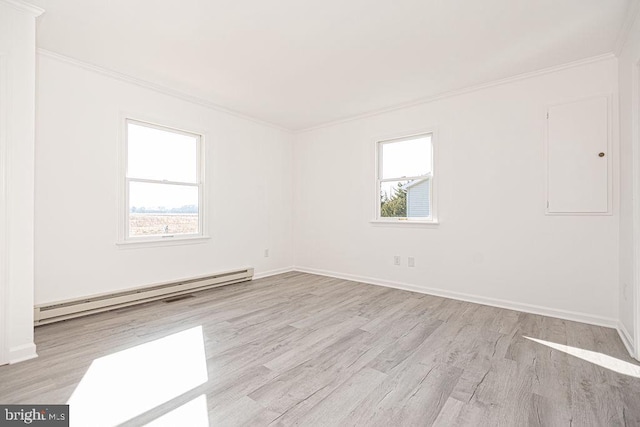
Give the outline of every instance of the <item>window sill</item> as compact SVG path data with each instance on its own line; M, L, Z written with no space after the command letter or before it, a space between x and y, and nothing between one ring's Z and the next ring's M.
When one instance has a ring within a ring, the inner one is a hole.
M208 236L199 236L162 238L157 238L141 240L122 240L117 242L116 245L121 249L130 249L152 247L170 246L185 245L206 243L205 242L211 238Z
M436 228L439 226L439 222L436 220L429 221L411 220L371 220L370 222L373 226L390 227L405 227L428 228Z

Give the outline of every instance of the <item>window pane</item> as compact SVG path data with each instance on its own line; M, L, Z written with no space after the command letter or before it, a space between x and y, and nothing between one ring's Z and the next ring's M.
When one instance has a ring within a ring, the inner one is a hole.
M406 217L421 218L428 218L431 216L430 195L430 179L418 179L411 181L410 180L381 182L380 193L380 216L388 218L402 218Z
M197 148L198 137L148 127L128 122L127 127L128 137L127 141L128 149L128 177L136 178L197 183Z
M431 135L424 135L416 138L394 142L381 143L382 166L381 175L381 179L398 178L413 176L420 176L431 172L432 165L431 152Z
M165 184L130 182L129 187L129 205L130 209L129 222L129 236L160 235L192 234L199 232L199 199L197 186L188 186Z

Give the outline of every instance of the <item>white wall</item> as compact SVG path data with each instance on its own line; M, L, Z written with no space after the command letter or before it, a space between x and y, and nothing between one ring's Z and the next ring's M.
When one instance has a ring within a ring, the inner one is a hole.
M545 216L544 146L546 106L600 94L612 94L612 108L617 107L617 81L616 58L606 59L423 104L298 134L294 150L294 212L295 264L299 269L486 302L600 324L615 325L618 317L618 285L619 217L616 202L612 216ZM439 181L438 214L441 223L438 228L387 227L371 225L375 197L374 172L374 147L376 138L427 128L435 125L439 131L437 172ZM614 170L614 200L618 201L617 166ZM393 266L393 255L402 255L402 267ZM416 268L407 267L407 256L415 257ZM617 138L614 134L614 165L617 160Z
M33 223L34 209L34 128L35 106L35 17L42 12L36 8L16 1L8 2L0 0L0 364L17 362L37 356L33 339L34 227Z
M640 130L639 126L640 112L640 74L638 70L640 59L640 20L637 18L628 35L626 43L619 57L620 145L621 168L620 231L620 323L630 345L635 347L636 357L640 358L640 332L638 328L638 313L640 301L640 283L638 279L639 245L640 207L639 200L634 195L640 195L639 171L640 163Z
M48 54L39 54L38 59L37 94L35 231L35 302L39 304L249 266L255 267L258 275L292 267L292 135L284 131L199 105L89 70ZM118 215L118 154L120 116L122 112L135 113L163 123L206 132L206 218L211 239L200 244L146 248L124 248L116 246ZM269 259L263 256L267 247L270 251Z

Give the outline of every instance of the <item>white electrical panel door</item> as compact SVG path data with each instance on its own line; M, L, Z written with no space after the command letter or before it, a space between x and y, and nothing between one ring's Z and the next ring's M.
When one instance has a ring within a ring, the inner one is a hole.
M550 107L548 111L547 180L547 214L607 214L609 210L609 166L610 162L608 97L604 96Z

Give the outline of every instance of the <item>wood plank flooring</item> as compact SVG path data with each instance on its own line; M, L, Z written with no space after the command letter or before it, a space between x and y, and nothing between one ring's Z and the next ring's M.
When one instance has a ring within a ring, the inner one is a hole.
M39 358L15 365L0 367L0 403L66 403L95 360L201 326L206 357L207 381L125 419L123 425L141 425L179 415L179 407L206 401L204 424L239 426L296 425L391 426L640 426L640 365L629 357L615 330L475 304L302 273L286 274L197 293L194 297L170 303L156 302L35 328ZM159 380L170 370L185 368L178 360L158 373ZM140 387L133 381L121 387ZM119 390L101 390L107 396ZM71 407L72 426L75 408ZM99 417L92 426L100 425Z

